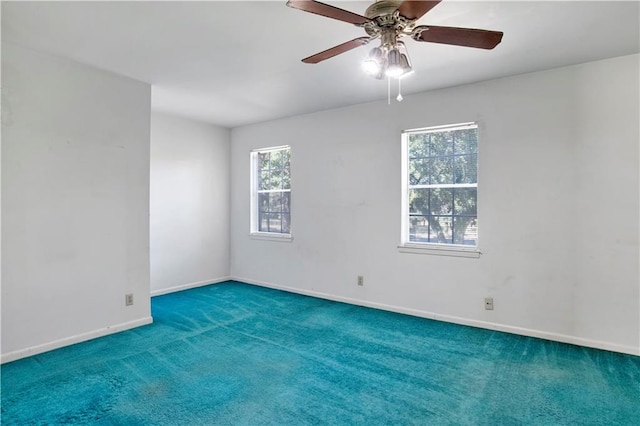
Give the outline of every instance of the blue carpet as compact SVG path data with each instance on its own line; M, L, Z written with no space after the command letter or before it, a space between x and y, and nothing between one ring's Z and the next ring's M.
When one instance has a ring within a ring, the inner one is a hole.
M589 425L639 425L640 413L640 357L636 357L423 319L230 282L152 298L154 324L2 365L1 422L8 425L85 424L131 425L305 425L310 424L335 425L413 424L428 425Z

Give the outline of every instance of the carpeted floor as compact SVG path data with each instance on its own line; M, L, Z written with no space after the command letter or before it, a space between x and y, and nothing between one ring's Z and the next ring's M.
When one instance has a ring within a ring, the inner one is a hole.
M2 365L2 424L219 425L378 425L464 425L570 425L640 425L640 357L630 356L450 324L312 298L238 283L230 282L157 297L151 301L155 324Z

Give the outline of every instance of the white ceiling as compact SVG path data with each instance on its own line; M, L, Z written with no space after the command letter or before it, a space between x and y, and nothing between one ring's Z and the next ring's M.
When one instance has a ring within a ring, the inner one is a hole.
M315 65L300 63L302 58L365 34L363 30L352 25L286 7L283 1L128 2L2 2L2 40L68 58L152 84L153 109L229 127L382 99L386 102L387 84L362 74L359 64L372 46L364 46ZM494 2L445 0L419 20L419 24L481 28L505 32L502 44L490 51L406 40L416 74L403 81L403 93L407 94L640 52L640 4L636 1L615 2L611 1L502 1ZM325 2L363 15L370 2Z

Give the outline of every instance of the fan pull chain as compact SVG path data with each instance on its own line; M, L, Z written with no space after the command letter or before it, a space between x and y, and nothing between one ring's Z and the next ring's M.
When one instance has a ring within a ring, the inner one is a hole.
M392 104L391 103L391 77L387 77L388 101L388 105ZM401 93L401 79L398 79L398 94L396 98L397 102L402 102L404 98L403 97Z

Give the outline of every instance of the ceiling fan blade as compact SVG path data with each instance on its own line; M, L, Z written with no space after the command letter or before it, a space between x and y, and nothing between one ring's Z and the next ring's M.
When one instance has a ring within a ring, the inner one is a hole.
M486 30L452 27L430 26L419 26L414 29L414 34L413 38L417 41L456 45L470 47L486 49L493 49L501 42L503 34L502 32Z
M424 15L434 7L438 5L441 0L427 1L405 0L398 8L399 14L410 20L416 20Z
M308 57L302 60L302 62L307 63L314 64L338 55L345 52L360 46L367 44L372 39L369 37L361 37L341 44L316 54Z
M319 2L311 0L289 0L286 4L290 7L300 10L312 13L357 25L362 25L370 21L370 19L365 17L339 8Z

